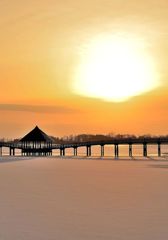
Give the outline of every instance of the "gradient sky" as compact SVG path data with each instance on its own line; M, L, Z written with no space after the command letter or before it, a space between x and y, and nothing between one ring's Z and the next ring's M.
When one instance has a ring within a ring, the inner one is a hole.
M131 0L94 0L90 1L68 0L31 0L27 1L19 0L0 0L0 54L1 52L0 65L0 137L20 137L37 125L50 135L59 136L81 133L122 133L145 134L149 133L154 134L168 134L168 40L168 0L162 0L158 1L152 0L143 0L139 1ZM161 86L153 91L137 97L132 98L128 101L120 103L106 102L101 100L83 97L74 94L71 89L73 74L80 60L80 54L83 46L97 35L110 34L114 32L124 32L137 35L146 40L152 58L156 61L157 71L160 75Z

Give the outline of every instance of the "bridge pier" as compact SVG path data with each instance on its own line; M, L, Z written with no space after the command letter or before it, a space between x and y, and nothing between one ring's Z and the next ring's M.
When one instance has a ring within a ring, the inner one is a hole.
M65 148L61 148L60 151L60 156L65 156Z
M145 142L143 145L143 156L146 157L147 157L147 144Z
M129 144L129 157L132 157L132 144Z
M77 151L77 147L74 147L74 156L77 156L78 155Z
M161 154L161 145L162 144L158 143L158 155L160 158Z
M115 158L118 158L119 156L119 148L118 144L115 144L114 147Z
M10 147L9 150L10 157L11 156L15 156L15 148L14 147Z
M86 146L86 150L87 154L86 152L87 158L89 155L89 148L90 147Z
M89 152L89 156L93 155L92 154L91 150L91 146L90 145Z
M86 149L87 147L87 157L91 156L91 146L87 146Z
M104 145L101 145L101 157L104 157Z

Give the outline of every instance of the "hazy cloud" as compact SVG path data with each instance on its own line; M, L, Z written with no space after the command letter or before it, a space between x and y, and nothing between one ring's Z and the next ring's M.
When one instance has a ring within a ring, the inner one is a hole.
M67 113L67 114L72 113L76 113L79 111L76 109L74 109L63 106L59 106L43 105L28 105L10 104L0 104L0 111L10 111L27 112L44 113Z

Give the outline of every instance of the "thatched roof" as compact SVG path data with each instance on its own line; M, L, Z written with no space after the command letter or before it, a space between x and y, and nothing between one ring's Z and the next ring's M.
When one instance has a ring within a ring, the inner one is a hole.
M52 139L40 129L39 129L37 125L35 128L21 139L20 142L52 142Z

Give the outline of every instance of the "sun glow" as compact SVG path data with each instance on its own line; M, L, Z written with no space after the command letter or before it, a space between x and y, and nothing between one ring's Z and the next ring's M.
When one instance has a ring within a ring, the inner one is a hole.
M131 97L139 95L154 89L159 85L159 80L154 61L147 51L147 48L144 41L134 37L126 36L107 36L105 37L98 37L85 46L81 53L81 61L75 72L73 82L73 91L80 95L102 99L106 101L110 101L119 102L128 100Z

